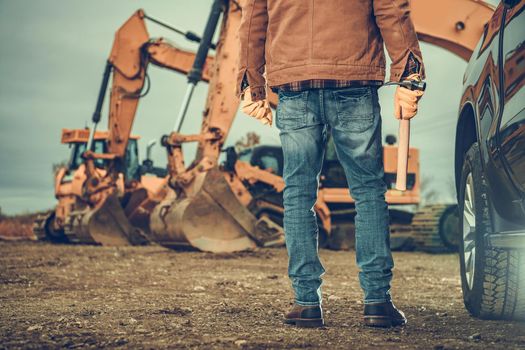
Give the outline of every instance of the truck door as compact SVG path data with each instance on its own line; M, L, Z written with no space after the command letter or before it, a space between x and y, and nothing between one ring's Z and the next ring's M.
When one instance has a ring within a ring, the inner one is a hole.
M500 50L501 64L500 68L501 90L501 102L503 109L499 123L499 135L498 139L500 151L503 157L505 167L509 176L516 187L517 197L522 197L525 192L525 78L525 0L507 11L503 31L503 44Z

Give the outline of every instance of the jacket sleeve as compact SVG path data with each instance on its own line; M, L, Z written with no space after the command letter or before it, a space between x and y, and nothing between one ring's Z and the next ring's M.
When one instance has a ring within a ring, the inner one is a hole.
M379 28L387 50L392 62L390 73L390 81L400 81L404 72L411 54L419 64L419 73L424 80L425 75L422 57L415 29L410 16L409 0L373 0L373 9L376 22Z
M240 48L239 66L236 89L237 96L240 96L246 84L250 86L253 101L263 99L266 95L265 91L266 81L264 76L265 62L265 46L268 21L267 4L267 0L247 0L242 9L242 17L239 30Z

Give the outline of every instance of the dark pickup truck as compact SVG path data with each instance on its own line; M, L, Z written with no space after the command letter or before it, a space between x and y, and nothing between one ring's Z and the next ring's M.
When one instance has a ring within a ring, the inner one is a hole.
M466 69L456 131L455 156L455 175L463 238L460 249L461 278L465 305L471 314L477 317L495 319L525 319L525 87L525 0L503 0L488 23Z

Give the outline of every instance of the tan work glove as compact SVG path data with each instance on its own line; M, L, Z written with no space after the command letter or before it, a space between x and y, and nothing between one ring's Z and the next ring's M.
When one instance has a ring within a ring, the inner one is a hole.
M256 101L252 101L250 88L248 86L243 92L241 96L241 106L243 113L244 113L259 120L263 124L271 126L272 125L273 117L271 109L269 103L267 99Z
M414 117L417 113L419 100L423 96L424 92L419 90L410 90L401 86L398 86L395 93L394 100L394 115L396 119L410 119ZM421 80L419 74L412 74L406 80Z

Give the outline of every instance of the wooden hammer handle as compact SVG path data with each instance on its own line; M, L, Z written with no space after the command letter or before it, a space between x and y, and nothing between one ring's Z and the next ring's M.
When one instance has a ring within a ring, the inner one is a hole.
M397 160L397 168L396 189L398 190L405 191L406 189L407 174L408 160L409 147L410 131L410 120L401 119L399 127L399 138Z

